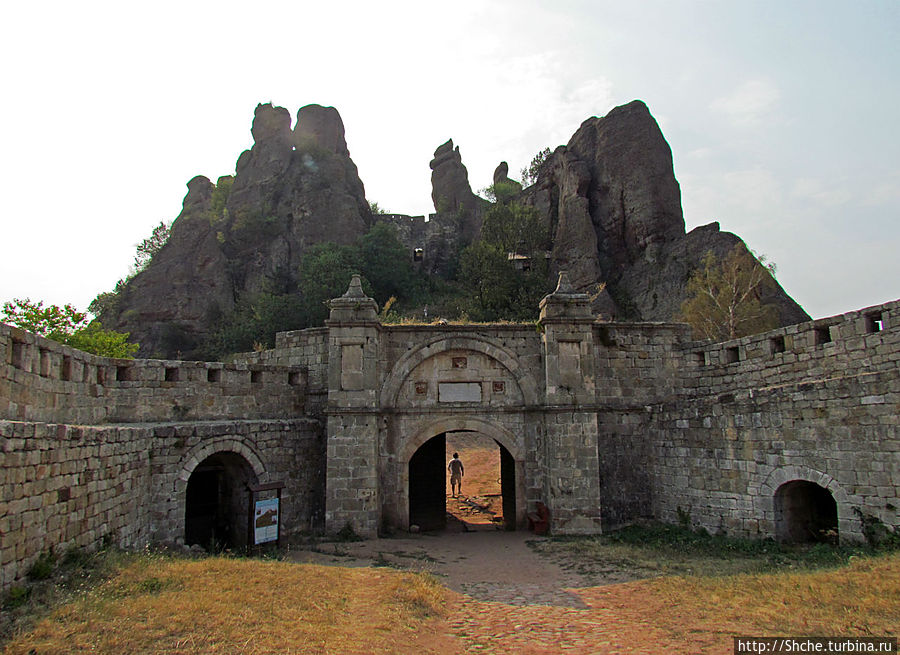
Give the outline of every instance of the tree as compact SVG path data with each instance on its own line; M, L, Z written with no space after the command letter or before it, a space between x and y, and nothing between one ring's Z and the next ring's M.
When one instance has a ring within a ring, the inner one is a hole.
M720 260L709 250L701 261L701 267L694 271L687 284L688 297L681 306L682 318L691 325L695 332L708 339L719 340L728 340L772 329L778 326L778 320L776 306L762 303L762 293L774 284L775 264L766 262L765 256L755 258L743 243L737 243L724 259Z
M546 248L549 237L547 228L537 211L532 207L514 201L505 203L497 203L485 214L481 234L484 241L498 247L506 252L533 257Z
M550 148L546 147L535 155L528 167L522 169L521 173L522 181L525 186L529 186L535 183L538 179L541 167L551 154Z
M360 272L358 252L354 247L327 242L314 245L306 251L300 263L299 284L309 325L321 325L328 316L328 310L324 302L342 295L346 291L353 274ZM364 288L367 294L371 295L371 286L364 279Z
M99 321L90 321L86 313L78 312L73 305L67 304L62 307L54 305L44 306L42 301L34 302L27 298L5 302L2 309L4 321L38 335L96 355L121 358L132 358L138 349L138 344L127 343L129 334L103 329Z
M509 263L507 252L500 247L482 240L477 240L465 248L460 255L460 278L469 293L467 307L470 317L475 320L485 320L490 321L508 317L511 299L515 297L515 271Z
M368 202L370 210L373 215L386 215L390 213L389 211L379 206L377 202L371 201Z
M491 202L500 203L505 203L511 201L522 189L522 185L514 180L501 180L490 185L479 192Z
M408 298L417 288L410 254L397 237L396 227L387 223L377 223L364 235L358 240L359 260L359 271L371 284L374 298L379 304L383 304L392 296Z
M134 261L135 274L145 269L155 254L159 252L168 240L170 233L170 226L163 221L153 229L153 231L150 236L137 245Z

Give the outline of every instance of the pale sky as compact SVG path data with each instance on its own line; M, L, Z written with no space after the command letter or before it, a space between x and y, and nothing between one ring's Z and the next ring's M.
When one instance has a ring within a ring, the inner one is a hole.
M635 99L646 101L671 146L688 230L715 220L777 263L781 285L815 318L900 298L900 128L900 3L896 0L601 1L313 2L85 2L6 3L3 10L0 43L3 71L0 243L0 301L24 297L83 308L127 273L137 244L162 220L170 222L178 215L189 178L232 174L238 155L252 144L250 128L256 104L270 101L292 112L309 103L336 106L344 121L348 145L370 200L393 212L414 214L431 212L429 162L436 147L451 137L460 148L473 190L487 186L498 162L508 161L513 178L540 148L565 144L583 120Z

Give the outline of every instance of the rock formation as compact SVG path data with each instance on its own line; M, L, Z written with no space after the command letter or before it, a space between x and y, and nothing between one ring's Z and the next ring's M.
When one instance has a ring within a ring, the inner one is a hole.
M469 183L467 169L462 163L459 147L454 148L452 138L436 149L433 160L430 162L432 187L432 198L436 211L443 215L455 214L459 221L459 231L461 243L466 244L474 240L480 232L483 215L489 205L485 200L474 194Z
M309 246L325 241L350 245L370 227L373 220L357 170L349 155L340 116L334 108L311 105L299 109L293 130L288 110L263 103L256 108L251 130L255 144L238 158L235 175L220 178L214 186L205 176L190 180L182 211L172 226L169 241L142 272L132 279L100 318L106 327L129 332L141 345L140 356L188 357L221 317L257 293L296 294L300 262ZM565 269L574 288L591 294L594 313L623 320L668 321L677 317L688 278L709 249L721 258L740 240L736 235L721 232L715 223L685 233L679 186L674 175L671 150L644 103L635 101L584 122L565 146L558 147L542 165L536 183L523 190L509 176L505 161L494 172L493 183L507 185L517 200L535 208L547 223L552 239L549 282ZM443 277L452 273L457 251L478 237L484 215L492 204L473 193L458 147L450 140L438 147L431 162L433 199L437 213L430 221L397 215L382 218L401 227L400 235L412 254L419 247L426 253L424 270ZM779 286L762 299L777 305L782 325L808 320L807 315Z
M312 105L300 108L293 131L288 110L263 103L256 108L251 131L255 144L238 158L235 176L221 178L216 186L203 176L190 180L182 211L172 226L169 241L147 267L127 284L112 315L103 315L104 326L131 332L132 338L141 344L141 356L188 356L218 316L231 310L238 300L260 291L291 291L295 286L300 259L310 245L327 241L350 244L371 225L371 215L362 182L347 150L341 118L335 109Z
M523 201L535 207L548 220L552 236L551 271L567 270L575 287L596 295L595 312L622 319L661 321L675 318L684 299L686 282L708 249L722 258L740 238L732 234L720 232L716 223L696 229L686 236L678 183L674 175L671 150L646 106L638 100L612 110L606 117L586 119L567 144L556 149L542 167L537 182L523 192ZM808 316L780 287L764 299L777 305L782 325L809 320ZM597 282L606 283L605 291L596 296Z
M502 161L495 170L493 174L493 183L495 187L498 185L503 185L512 190L520 191L522 187L520 183L508 177L508 162Z

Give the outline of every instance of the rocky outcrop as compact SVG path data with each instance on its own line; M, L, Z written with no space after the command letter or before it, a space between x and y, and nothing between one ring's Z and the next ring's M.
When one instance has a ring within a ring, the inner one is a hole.
M100 318L106 327L129 332L141 345L140 356L191 357L197 344L216 326L218 318L261 293L296 294L300 263L309 246L324 242L351 244L367 230L373 220L356 166L350 158L340 116L334 108L311 105L299 109L294 128L288 110L265 103L256 108L252 125L253 146L238 158L235 175L220 178L215 185L202 176L190 180L182 211L173 224L169 241L144 270L131 280ZM664 321L677 318L689 277L709 249L722 258L740 239L712 224L685 233L679 186L674 175L671 150L644 103L636 101L584 122L565 146L558 147L541 166L537 181L524 191L508 175L508 166L502 161L492 179L517 200L536 208L551 233L549 285L564 269L574 288L590 294L593 311L610 319ZM450 140L438 147L431 162L432 196L438 213L429 221L393 216L412 254L419 247L426 253L422 268L437 275L451 275L459 248L476 240L490 203L473 193L458 147ZM810 317L779 287L767 291L764 300L776 305L782 325L805 321Z
M432 199L437 213L444 216L453 214L458 218L460 240L464 245L474 240L480 232L484 211L490 206L488 202L474 194L469 183L467 168L463 165L458 146L454 148L453 141L450 139L436 149L433 159L430 163L432 188Z
M581 125L567 145L557 148L543 165L537 182L522 193L523 201L535 207L546 218L552 234L551 275L566 269L575 287L594 295L594 310L611 318L635 320L671 320L677 316L685 295L685 284L708 249L723 257L740 238L719 231L717 223L685 233L679 186L674 175L671 151L650 111L641 101L634 101L600 118L590 118ZM779 287L767 298L778 307L783 325L810 319L807 314ZM605 291L597 294L598 283L606 283Z
M511 191L521 191L522 185L518 182L508 177L508 162L502 161L495 170L493 174L493 183L494 187L502 186Z
M234 304L234 296L228 273L228 263L210 223L213 196L216 187L206 177L198 176L188 182L188 192L183 202L183 209L172 225L168 241L154 257L147 269L139 273L126 284L110 314L101 315L102 324L130 333L131 340L141 344L140 355L150 357L187 357L197 345L199 335L204 333L211 315L231 310Z
M357 168L349 157L340 116L334 108L309 105L298 110L296 125L292 131L290 114L283 108L263 103L256 108L251 130L255 144L238 158L234 178L225 177L214 187L205 177L191 180L182 212L173 224L169 242L144 271L127 284L114 316L102 316L104 325L127 331L141 344L140 355L191 356L191 349L215 323L215 317L233 308L236 302L263 291L282 293L295 291L300 260L309 246L327 241L350 244L370 227L371 215Z

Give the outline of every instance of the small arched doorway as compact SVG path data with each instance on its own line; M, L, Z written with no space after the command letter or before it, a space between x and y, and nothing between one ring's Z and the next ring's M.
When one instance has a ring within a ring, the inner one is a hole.
M249 508L250 494L248 487L258 482L252 467L243 457L233 452L224 451L208 456L192 472L187 483L185 509L185 544L190 545L196 544L211 551L229 548L234 549L243 548L248 545Z
M774 502L776 535L780 541L795 543L817 542L838 543L838 521L836 501L829 490L815 483L803 480L793 480L780 485L775 493Z
M467 531L501 528L515 531L517 518L516 505L516 468L514 456L498 441L473 430L461 429L438 434L421 445L410 458L408 468L409 526L416 526L423 531L433 531L446 529ZM454 452L458 452L466 468L462 481L462 492L457 498L450 495L447 465Z

